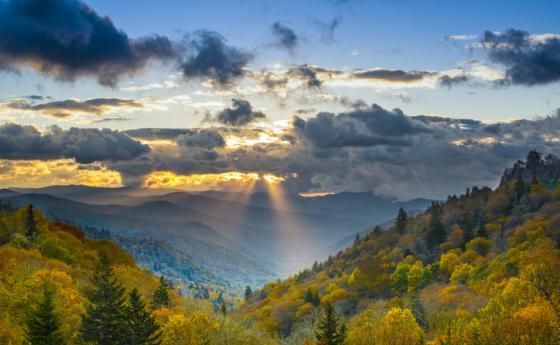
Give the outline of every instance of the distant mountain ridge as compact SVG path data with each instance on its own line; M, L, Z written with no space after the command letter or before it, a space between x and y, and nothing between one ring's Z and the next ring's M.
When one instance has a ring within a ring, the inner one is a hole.
M284 195L285 203L282 208L266 193L248 194L212 191L204 192L189 192L169 190L152 190L129 188L101 188L75 185L71 186L51 186L43 188L13 188L1 194L0 198L18 205L30 203L38 207L51 219L60 219L77 225L108 229L112 234L126 238L153 238L167 243L177 250L192 257L194 263L235 284L258 285L275 278L277 274L289 274L314 261L323 259L339 250L341 243L374 224L384 223L394 218L400 206L409 211L425 209L432 201L417 198L409 202L397 202L379 197L369 193L343 193L319 197L307 198L295 195Z

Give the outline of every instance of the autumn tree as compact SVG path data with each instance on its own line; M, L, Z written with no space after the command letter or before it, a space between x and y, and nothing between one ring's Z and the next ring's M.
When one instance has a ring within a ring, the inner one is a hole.
M331 303L327 303L324 308L323 316L319 320L315 332L315 336L317 340L319 345L338 345L343 344L346 337L346 326L340 322Z
M410 309L392 308L385 316L380 319L376 335L377 341L375 344L386 345L408 345L423 344L424 334Z
M153 309L163 308L164 307L168 308L172 306L171 299L169 293L170 288L171 290L171 285L162 275L159 280L159 284L157 288L154 292L152 298L151 305Z
M86 296L89 302L86 306L86 312L82 317L82 322L79 334L80 340L86 343L90 342L99 345L117 345L126 344L127 330L126 309L124 293L125 289L116 278L112 267L106 254L102 254L100 262L93 277L92 284L94 286L86 291Z
M27 340L30 345L62 345L66 343L60 329L61 323L59 314L55 311L54 294L51 288L45 285L40 299L34 308L29 314L27 320Z
M406 230L407 223L408 219L408 216L406 212L403 208L400 208L398 212L398 213L395 224L395 229L396 229L398 233L403 234Z
M161 344L161 336L160 327L158 326L150 312L146 310L146 305L137 289L133 289L129 294L128 305L126 309L126 315L128 339L128 343L132 345L157 345Z

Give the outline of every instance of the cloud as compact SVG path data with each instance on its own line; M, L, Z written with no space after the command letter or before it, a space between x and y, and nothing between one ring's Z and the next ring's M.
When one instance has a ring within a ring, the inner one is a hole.
M312 89L313 88L320 88L322 84L321 80L318 77L318 73L324 71L324 70L315 66L305 64L299 66L293 67L288 71L287 75L290 77L302 80L308 88Z
M6 103L4 106L10 109L36 112L40 112L47 115L60 118L67 118L76 113L95 115L103 115L117 109L137 109L145 107L142 103L134 100L114 98L95 98L86 100L69 99L60 101L54 101L36 104L28 101L21 100L17 100Z
M235 80L245 76L246 72L245 68L253 58L253 54L232 46L228 46L225 40L220 34L211 31L201 30L186 38L187 53L180 65L180 68L185 79L209 79L216 87L223 88L230 85Z
M109 162L107 167L120 172L126 185L142 185L145 178L153 172L164 171L179 175L202 174L218 174L232 171L261 174L270 173L287 178L282 187L291 192L322 191L338 192L347 191L371 191L377 194L402 199L418 197L444 198L449 194L461 193L467 187L497 184L504 168L526 155L532 148L544 153L559 151L560 145L557 134L560 130L560 114L537 119L497 123L485 123L477 120L425 115L409 116L398 110L387 110L374 105L347 112L337 113L320 113L305 119L295 118L293 126L278 128L212 128L226 138L227 143L232 137L239 141L240 145L208 146L198 144L189 146L177 145L178 133L167 146L153 146L151 151L129 161Z
M178 144L189 147L194 147L206 149L212 149L226 146L225 145L225 141L223 137L217 130L213 129L202 129L198 130L193 130L187 133L181 135L176 138Z
M434 74L433 72L421 71L388 70L386 69L373 69L367 70L357 71L351 74L351 78L356 79L374 80L378 81L395 82L405 83L416 82L420 81L426 77Z
M94 77L101 85L115 87L121 76L134 74L143 69L150 60L167 61L177 58L177 51L174 45L168 38L156 35L134 39L129 38L126 33L116 28L110 18L99 16L92 8L80 1L74 0L8 0L0 2L0 59L5 69L19 70L23 67L31 68L45 75L51 75L60 80L68 81L80 76Z
M429 128L421 123L407 117L398 108L390 112L375 104L370 107L336 115L332 113L319 113L315 117L304 120L295 116L294 128L315 146L321 148L360 147L383 145L396 146L406 146L410 144L407 136L422 132L429 132Z
M315 23L319 30L321 35L321 40L326 44L333 44L335 41L334 35L336 30L340 24L342 20L340 17L334 17L331 21L327 22L315 21Z
M232 99L232 107L224 109L214 116L209 119L209 120L221 123L222 124L230 126L244 126L257 120L266 118L265 114L259 111L254 111L252 105L247 101L239 99Z
M130 160L150 151L149 147L138 142L123 133L108 129L99 130L95 129L73 128L66 130L54 126L44 133L32 126L26 126L13 123L9 123L0 126L0 158L14 160L47 160L65 158L74 158L76 162L86 164L101 161L107 161Z
M300 39L295 31L279 22L276 22L272 24L271 28L274 39L274 46L288 50L292 55L297 47L298 47Z
M531 35L525 31L513 29L509 29L503 33L497 33L489 31L485 32L481 40L482 47L487 50L490 60L505 67L505 78L499 82L506 84L514 84L530 86L551 84L560 80L560 36L554 34L538 35Z
M477 35L471 34L457 34L453 35L448 35L444 37L444 40L447 41L460 41L473 40L477 38Z

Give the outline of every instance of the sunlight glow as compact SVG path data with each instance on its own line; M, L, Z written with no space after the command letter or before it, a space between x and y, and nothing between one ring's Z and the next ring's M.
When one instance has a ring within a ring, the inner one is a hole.
M269 173L260 175L256 173L230 172L211 174L202 174L180 175L167 171L156 171L148 175L144 181L144 187L149 188L176 188L196 191L209 190L232 190L250 193L259 181L263 181L267 184L278 184L284 181L284 177L279 176Z

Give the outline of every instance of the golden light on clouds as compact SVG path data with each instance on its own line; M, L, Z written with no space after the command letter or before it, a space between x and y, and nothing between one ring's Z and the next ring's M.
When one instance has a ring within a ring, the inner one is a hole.
M51 185L63 185L78 184L90 186L117 187L122 187L122 181L119 173L108 169L100 164L81 165L69 159L64 159L60 160L43 161L35 160L26 160L18 161L0 160L0 185L7 187L21 187L28 188L41 187Z
M260 175L257 173L231 172L212 174L202 174L180 175L167 171L157 171L150 174L144 179L144 187L149 188L175 188L196 191L200 191L212 189L216 190L223 189L243 191L247 191L253 188L258 181L263 181L269 184L278 184L285 180L283 177L274 175L269 173Z
M230 149L234 149L239 148L245 146L252 146L262 144L270 144L274 143L286 145L290 143L282 139L282 138L271 133L261 133L256 137L231 136L226 136L226 148Z

